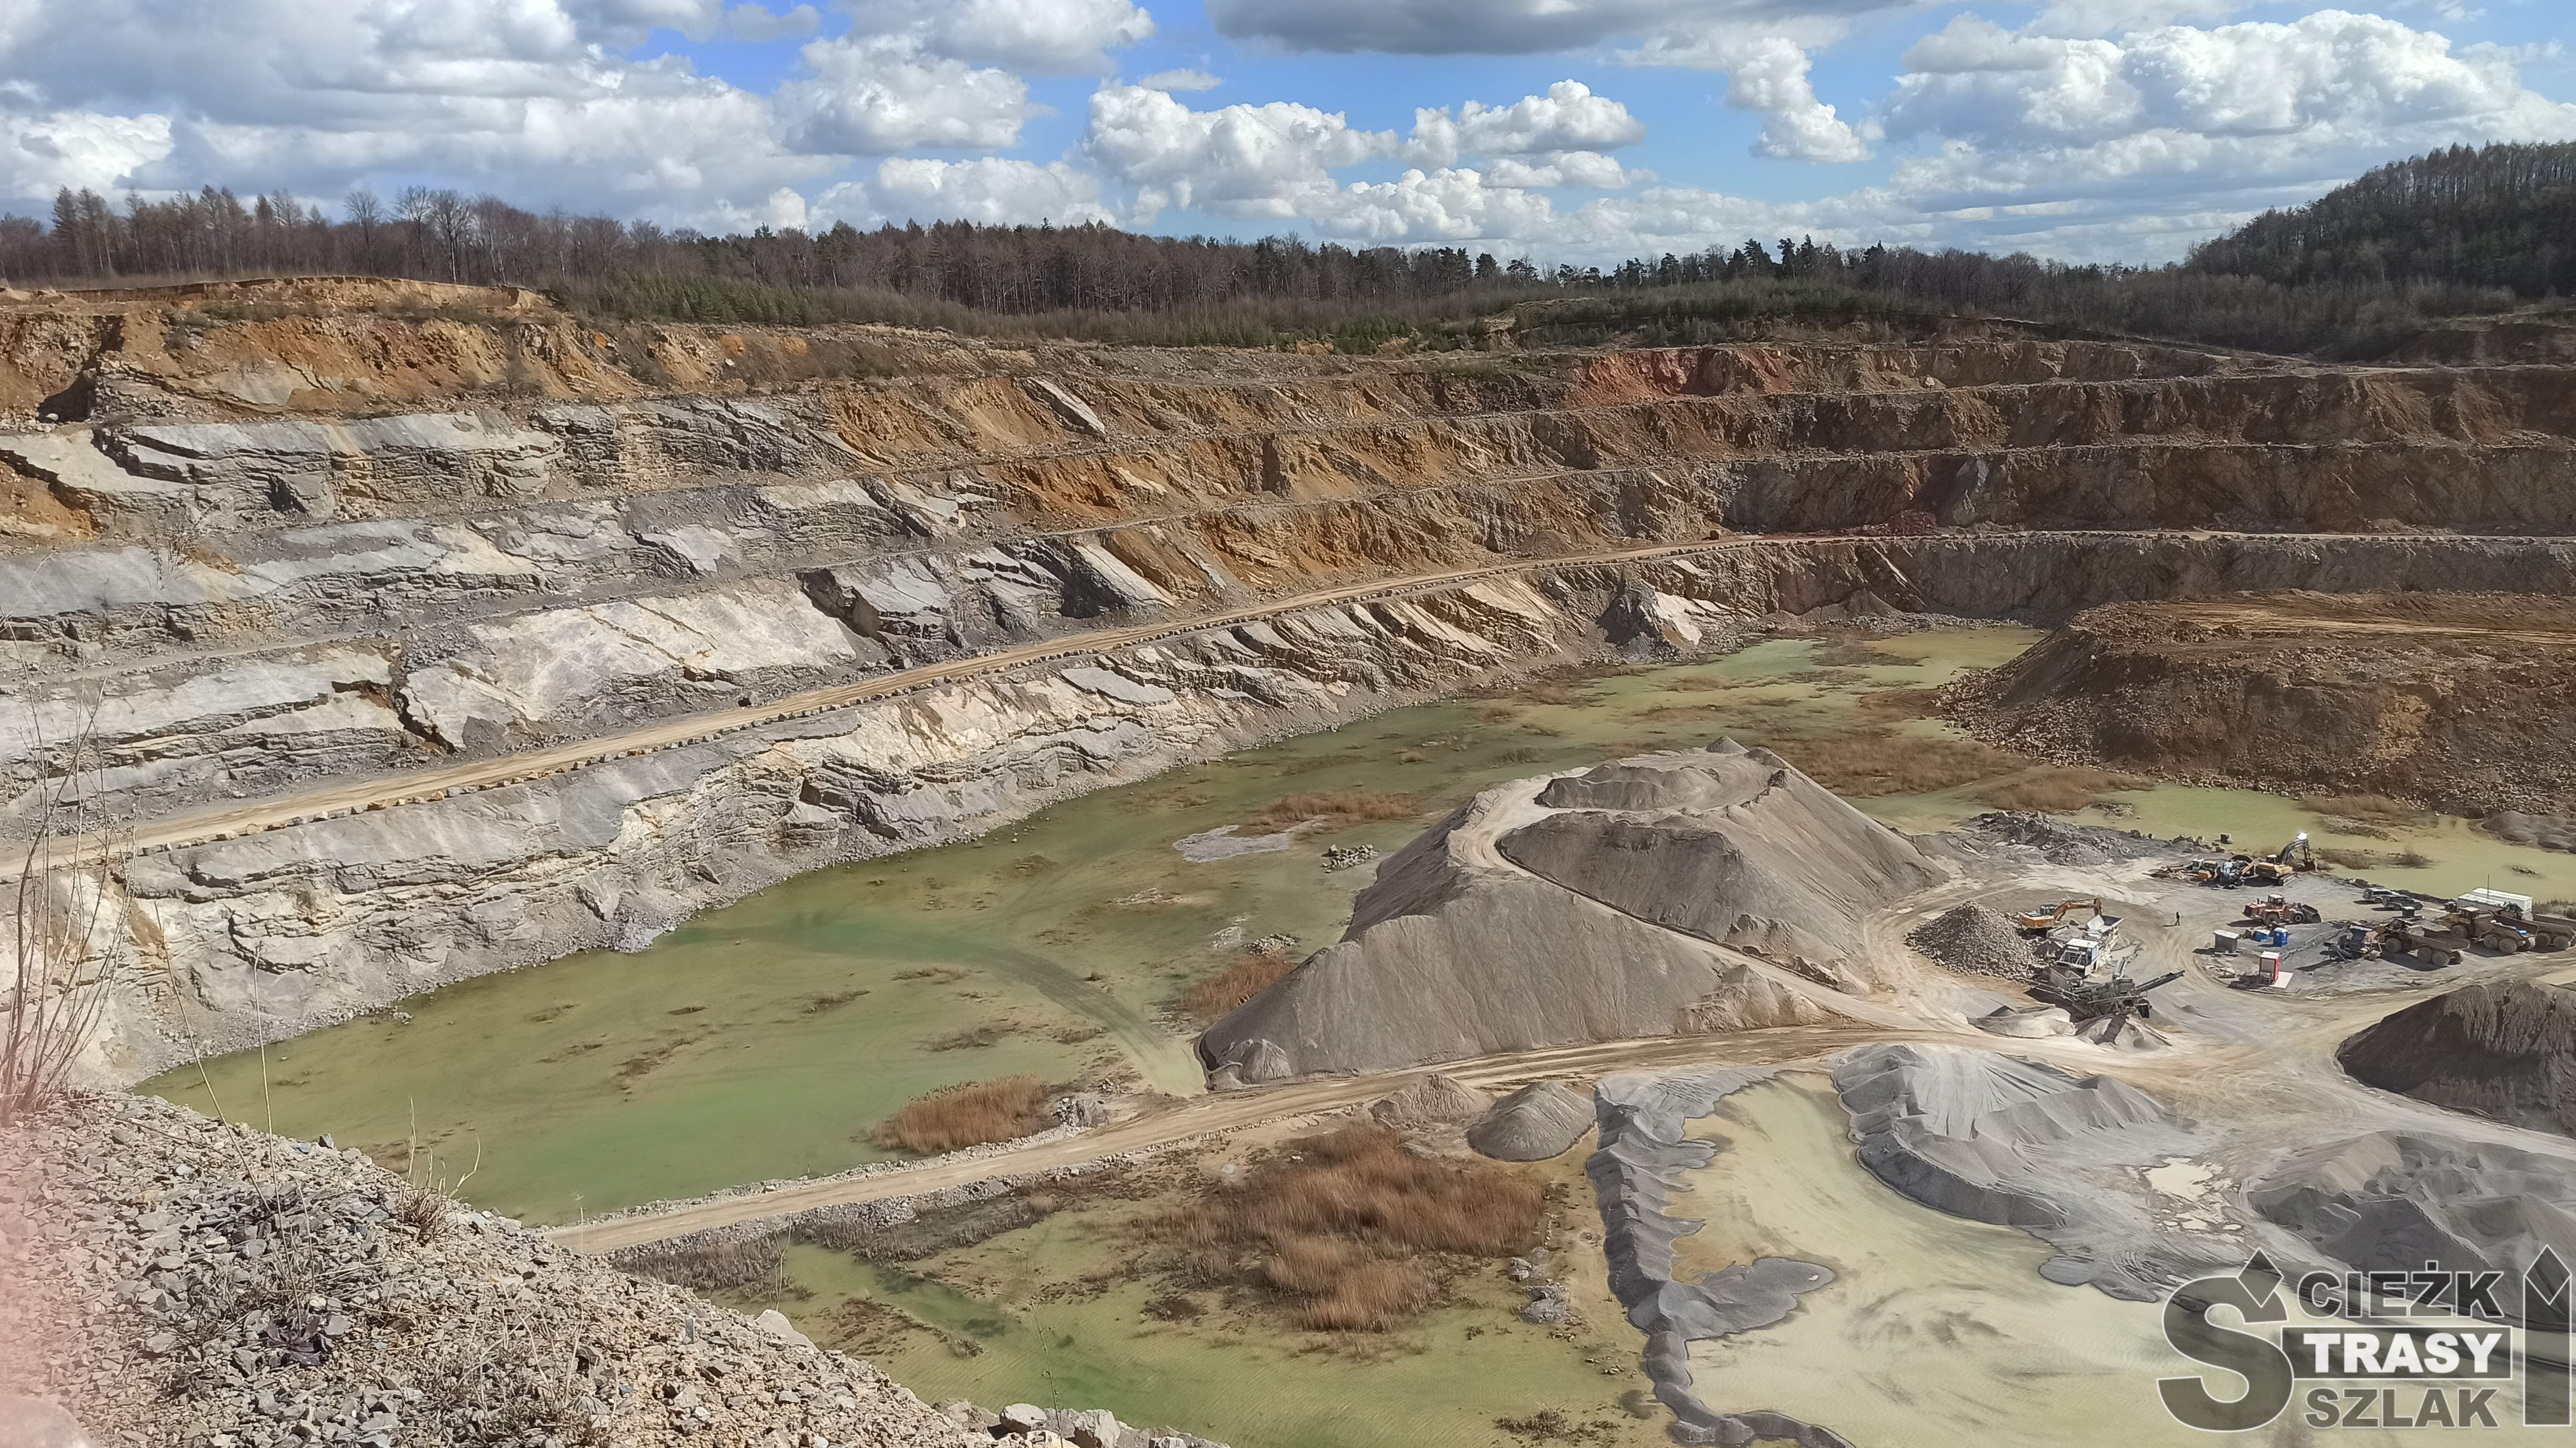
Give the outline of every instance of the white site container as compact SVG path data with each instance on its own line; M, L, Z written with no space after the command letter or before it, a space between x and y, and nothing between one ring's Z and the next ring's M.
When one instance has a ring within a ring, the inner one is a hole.
M2474 908L2503 909L2509 907L2518 910L2526 919L2534 913L2534 901L2530 896L2483 888L2468 892L2456 898L2456 904Z
M2240 936L2236 931L2224 929L2215 930L2213 941L2213 952L2222 955L2232 955L2237 953Z

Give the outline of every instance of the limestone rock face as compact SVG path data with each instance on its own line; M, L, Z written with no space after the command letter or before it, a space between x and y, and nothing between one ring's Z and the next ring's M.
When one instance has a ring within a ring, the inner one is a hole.
M327 794L336 805L255 837L195 843L137 864L122 902L166 924L112 1025L103 1077L141 1075L190 1040L237 1046L469 973L654 937L691 912L810 866L965 836L1072 792L1444 692L1517 665L1719 649L1774 621L1908 612L2052 622L2090 605L2271 589L2576 593L2576 528L2576 417L2561 367L2265 369L2195 351L1946 328L1915 341L1532 353L1496 370L1441 360L963 342L874 330L660 326L610 335L524 291L308 277L106 297L0 297L0 836L61 766L66 720L91 700L112 804L140 821ZM1720 919L1709 898L1763 893L1697 804L1658 812L1603 799L1515 821L1465 863L1387 862L1393 896L1474 895L1474 910L1392 909L1291 979L1266 1026L1211 1053L1227 1080L1273 1079L1349 1060L1420 1062L1512 1044L1811 1020L1855 985L1840 897ZM1352 1022L1312 983L1419 950L1444 997L1535 939L1556 952L1536 998ZM919 666L948 667L1022 647L1049 656L1006 677L916 681L898 701L702 734L682 722ZM458 796L409 785L420 773L647 731L668 747ZM1653 901L1580 867L1614 836L1674 895ZM1328 607L1285 608L1295 594L1384 583L1391 591ZM1122 648L1101 631L1172 629Z

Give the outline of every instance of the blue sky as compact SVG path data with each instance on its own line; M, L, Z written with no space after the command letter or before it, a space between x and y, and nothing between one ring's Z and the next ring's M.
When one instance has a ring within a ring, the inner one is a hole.
M2375 163L2451 142L2576 138L2576 26L2563 4L2526 0L2336 8L2213 0L2070 0L1965 6L1838 0L817 0L234 0L219 9L185 0L9 0L0 7L0 206L39 213L59 185L151 194L211 182L335 203L353 185L448 184L513 200L709 228L967 217L985 221L1098 220L1158 231L1434 244L1585 263L1788 234L2160 262L2265 206L2299 201Z

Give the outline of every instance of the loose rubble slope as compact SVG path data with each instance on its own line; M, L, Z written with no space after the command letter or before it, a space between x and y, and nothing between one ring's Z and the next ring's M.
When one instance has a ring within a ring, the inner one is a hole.
M2085 611L2014 662L1951 687L1945 702L1979 736L2043 754L2196 780L2387 795L2480 815L2507 809L2563 815L2576 785L2576 599L2490 593L2254 593L2193 601L2113 604Z
M934 1410L865 1363L814 1347L773 1315L757 1323L670 1286L625 1274L507 1221L416 1193L357 1153L278 1139L143 1097L77 1099L0 1142L0 1283L38 1285L0 1301L0 1346L35 1345L23 1361L0 1353L0 1388L51 1399L72 1411L101 1443L150 1448L535 1444L915 1445L944 1448L995 1442L989 1415ZM1147 1448L1148 1435L1111 1426L1100 1448ZM1193 1448L1197 1440L1169 1435L1154 1448ZM1112 1419L1084 1413L1095 1437Z

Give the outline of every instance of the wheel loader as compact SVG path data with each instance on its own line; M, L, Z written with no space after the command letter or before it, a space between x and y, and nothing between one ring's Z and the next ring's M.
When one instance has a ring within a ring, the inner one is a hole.
M2245 908L2244 919L2258 926L2269 927L2319 923L2322 919L2321 912L2311 904L2290 901L2281 893L2273 893Z

